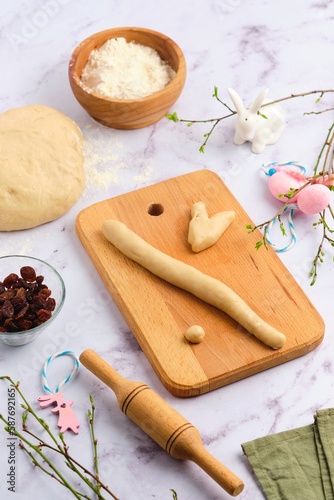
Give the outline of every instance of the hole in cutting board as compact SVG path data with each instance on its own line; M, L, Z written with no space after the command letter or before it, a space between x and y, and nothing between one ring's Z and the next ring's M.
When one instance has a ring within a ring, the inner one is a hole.
M149 215L154 216L158 216L162 215L164 211L164 206L159 203L151 203L148 207L147 211Z

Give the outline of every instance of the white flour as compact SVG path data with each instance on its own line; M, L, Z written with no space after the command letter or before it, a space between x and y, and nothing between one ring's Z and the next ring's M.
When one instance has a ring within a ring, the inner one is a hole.
M162 60L157 52L152 48L132 42L127 42L125 38L119 37L107 41L99 49L92 51L83 70L81 78L82 83L91 90L103 96L124 99L138 99L152 94L164 88L175 75L174 71L166 62Z

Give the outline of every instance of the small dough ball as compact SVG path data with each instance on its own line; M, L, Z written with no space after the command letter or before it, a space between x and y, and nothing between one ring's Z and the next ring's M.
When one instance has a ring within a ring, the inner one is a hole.
M62 113L48 106L34 104L10 109L0 115L0 177L1 181L0 198L0 231L11 231L32 228L58 218L65 214L76 202L84 190L86 178L84 166L83 141L83 135L76 123Z
M205 336L205 332L203 328L201 326L197 325L193 325L187 329L186 334L185 332L185 337L189 342L194 343L199 343L203 340Z

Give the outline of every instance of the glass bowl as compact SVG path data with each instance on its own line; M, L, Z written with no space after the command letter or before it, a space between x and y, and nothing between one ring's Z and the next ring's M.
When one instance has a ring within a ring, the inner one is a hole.
M48 263L40 259L33 257L21 255L12 255L0 257L0 330L5 328L13 331L0 331L0 342L7 345L14 346L24 345L31 342L45 329L49 327L59 313L63 306L66 292L63 280L59 273ZM25 280L21 277L21 269L27 266L33 268L35 271L37 279L24 274ZM22 280L11 286L11 280L5 280L10 274L16 274ZM50 296L54 301L47 300L48 291L39 293L39 297L33 298L42 289L47 287L51 292ZM16 299L11 298L13 287L20 288L22 292L18 295L16 291ZM42 310L37 315L37 311L40 307ZM51 317L45 319L51 312ZM41 324L33 326L36 322ZM7 286L3 284L4 279ZM5 327L6 320L8 320Z

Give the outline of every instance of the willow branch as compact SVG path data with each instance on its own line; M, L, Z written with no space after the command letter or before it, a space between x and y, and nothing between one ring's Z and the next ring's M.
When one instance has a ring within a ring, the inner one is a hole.
M294 94L291 94L288 96L271 101L270 102L263 105L261 106L264 107L270 105L274 103L277 103L296 98L301 97L303 97L316 94L320 94L319 98L317 99L320 100L323 96L325 94L334 92L334 89L327 89L323 90L314 90L306 92Z
M320 150L314 169L313 168L314 175L316 175L318 170L319 164L324 151L327 147L327 150L325 160L323 164L322 174L325 174L328 157L331 148L332 149L333 148L334 134L333 134L331 139L329 139L332 132L334 128L334 121L331 126L328 130L325 140Z
M28 440L19 432L15 429L10 428L10 432L19 438L22 442L26 444L36 452L41 458L53 471L59 479L60 483L71 491L71 492L76 498L80 499L80 495L78 493L71 485L57 468L53 464L49 459L43 452L39 445L35 445ZM8 421L4 418L2 414L0 414L0 418L6 425L5 430L9 433L9 425ZM34 461L35 465L39 465L37 461Z
M215 85L213 96L219 102L230 111L230 113L220 117L216 118L195 120L179 118L176 112L165 115L168 119L176 122L187 123L188 127L194 124L203 123L201 124L211 123L213 124L210 130L204 135L205 139L198 150L203 153L206 145L213 132L216 127L221 121L236 115L238 113L229 107L226 103L219 98L218 89ZM293 99L300 97L305 97L311 95L320 94L317 100L318 102L322 98L324 94L334 92L334 89L324 89L322 90L314 90L306 92L294 94L291 94L285 97L274 100L262 105L261 108L274 104ZM330 108L314 113L315 114L320 114L331 110L334 108ZM306 114L310 114L313 112L305 113Z
M78 498L90 498L74 489L43 452L43 447L61 455L65 458L65 464L74 472L92 489L99 499L104 500L100 492L101 488L115 500L119 499L110 491L108 487L102 483L97 475L95 475L71 456L68 451L69 447L66 444L62 433L59 434L59 438L62 444L60 444L43 419L39 418L28 402L19 388L19 381L15 384L11 378L7 376L1 376L0 379L5 379L9 381L11 385L17 390L24 403L23 407L25 412L22 416L22 427L24 432L34 438L39 444L32 443L19 432L15 429L11 429L5 418L0 413L0 418L7 426L4 430L10 431L20 439L22 443L20 446L30 457L33 456L24 445L23 442L36 452L50 467L55 474L49 473L50 476L58 479L61 484L66 487ZM28 429L26 422L28 414L32 415L48 434L54 445L48 443L40 438ZM35 456L33 463L41 468L45 472L46 468L41 466ZM93 484L89 477L93 479L96 484ZM96 453L96 447L94 453Z
M90 395L91 409L92 410L88 410L88 416L91 434L91 436L93 447L93 459L95 474L96 478L99 479L99 472L98 457L97 446L98 440L95 435L95 424L94 426L95 418L95 403L92 395ZM99 490L99 483L97 483L98 492Z
M315 111L305 112L304 115L317 115L322 114L327 112L332 111L334 110L334 108L327 108L319 111Z
M25 426L24 427L24 431L39 442L39 447L44 447L48 449L65 457L68 462L66 462L67 466L79 475L88 485L88 486L94 490L94 492L98 493L98 490L96 489L91 481L87 482L87 478L80 472L77 467L78 467L86 474L99 483L100 488L103 488L110 495L116 500L118 500L108 488L108 487L101 482L98 477L81 464L68 453L68 447L65 442L61 433L60 438L63 443L63 448L60 446L55 447L46 442L42 440Z

